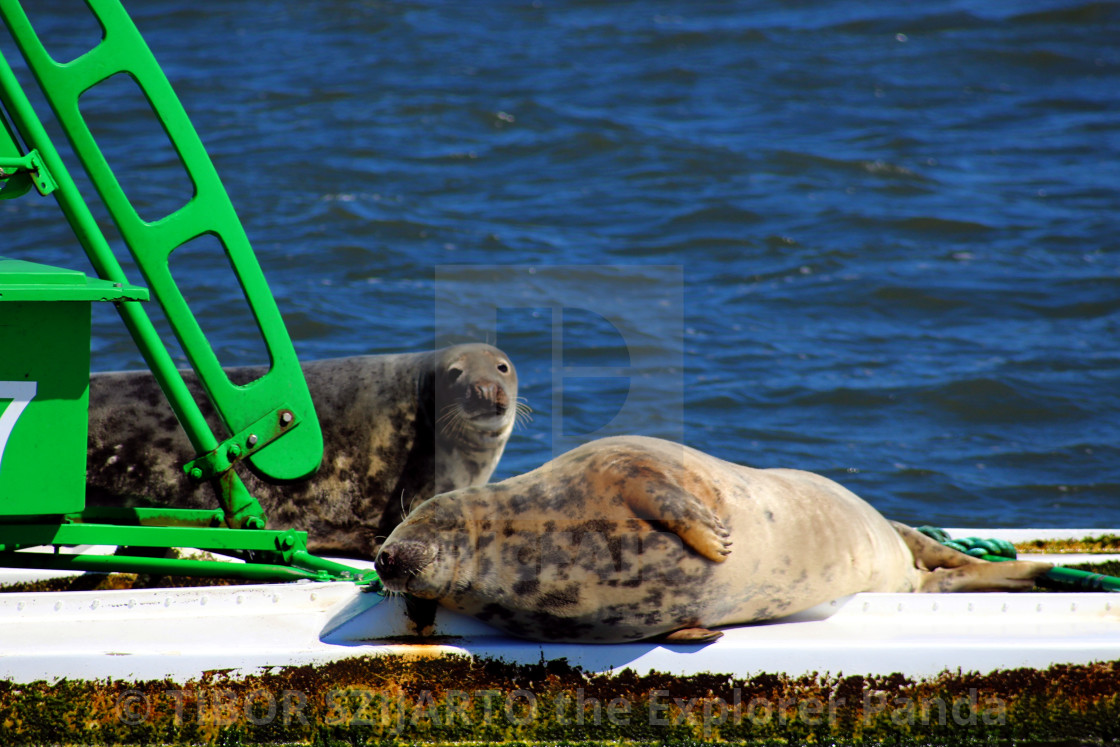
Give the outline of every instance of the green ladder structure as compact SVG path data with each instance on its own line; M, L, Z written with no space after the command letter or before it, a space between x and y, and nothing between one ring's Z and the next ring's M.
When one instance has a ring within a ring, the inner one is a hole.
M99 44L70 62L59 63L48 53L19 0L0 0L0 16L141 272L147 288L131 285L7 60L0 56L0 199L19 197L34 188L44 195L53 194L99 277L29 262L0 258L0 566L231 577L259 580L340 579L376 584L377 576L308 553L305 532L265 530L266 515L233 468L244 459L265 479L281 482L306 478L319 467L324 444L311 398L288 333L241 224L214 167L169 82L119 0L84 0L103 30ZM91 302L113 302L190 440L198 457L184 467L193 480L212 484L219 508L212 510L86 508L85 497ZM127 75L142 91L194 186L194 196L181 208L152 222L141 219L106 160L78 106L81 96L115 75ZM271 367L260 379L241 386L231 383L171 274L168 259L176 249L202 236L218 240L230 262L268 352ZM143 306L151 290L230 437L219 439L207 423ZM240 558L247 563L56 552L60 546L105 545L156 548L188 547ZM30 547L55 548L55 552L19 552Z

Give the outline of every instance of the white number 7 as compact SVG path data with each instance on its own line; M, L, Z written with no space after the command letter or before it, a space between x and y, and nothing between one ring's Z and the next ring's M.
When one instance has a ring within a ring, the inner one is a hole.
M3 455L10 435L18 419L37 392L37 382L31 381L0 381L0 400L11 399L11 403L0 414L0 466L2 466Z

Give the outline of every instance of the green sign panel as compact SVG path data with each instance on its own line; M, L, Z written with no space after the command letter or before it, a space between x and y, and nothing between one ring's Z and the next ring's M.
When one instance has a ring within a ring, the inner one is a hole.
M85 274L22 261L0 258L0 516L55 514L82 511L85 503L85 474L87 442L91 301L147 298L147 290L122 287L106 281L88 278Z

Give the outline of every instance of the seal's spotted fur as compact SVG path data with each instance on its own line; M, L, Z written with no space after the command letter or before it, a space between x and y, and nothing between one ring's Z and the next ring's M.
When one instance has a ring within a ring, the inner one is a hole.
M666 635L673 640L709 640L719 635L711 627L779 618L860 591L953 591L1026 588L1050 565L1025 562L987 563L946 548L902 525L892 525L868 504L832 480L810 473L787 469L757 470L729 463L683 446L645 437L615 437L586 444L529 473L500 482L439 495L416 508L385 542L375 564L387 588L430 599L488 622L515 636L554 641L621 642Z
M517 415L517 373L506 355L490 345L468 344L428 353L348 357L304 363L303 367L324 435L324 459L318 472L308 480L287 485L270 485L241 469L246 485L268 514L270 526L303 529L309 532L309 546L315 551L373 557L380 542L400 520L407 507L441 492L486 483L499 461ZM152 375L148 372L100 373L91 377L88 476L88 498L91 505L117 505L147 502L185 507L217 508L211 488L191 483L180 467L195 455ZM229 375L236 384L252 380L261 374L253 369L231 369ZM187 380L198 402L208 404L193 376ZM207 409L208 420L218 433L217 422Z

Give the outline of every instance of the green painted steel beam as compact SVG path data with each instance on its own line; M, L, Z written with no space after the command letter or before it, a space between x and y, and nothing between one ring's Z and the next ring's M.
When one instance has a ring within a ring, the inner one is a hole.
M323 571L282 565L262 563L238 563L189 559L151 558L108 555L30 553L25 552L0 552L0 566L30 569L45 569L71 571L139 573L201 577L236 578L261 581L294 581L304 579L320 581L332 580L331 575Z
M380 590L382 586L379 578L373 569L358 569L344 564L329 560L302 550L296 550L292 552L292 565L311 570L327 573L334 578L349 580L369 585L372 591Z
M275 552L285 556L296 550L306 550L306 533L293 530L281 531L232 529L227 527L167 526L125 526L113 524L78 523L57 523L45 521L39 523L7 523L0 526L0 546L18 545L27 546L54 545L118 545L148 547L185 547L217 551L230 550Z
M65 521L72 523L110 524L132 526L187 527L219 527L223 525L223 514L222 510L184 509L165 507L88 507L79 513L66 515Z
M0 528L0 566L18 567L155 573L184 576L217 576L279 580L306 578L321 580L344 580L381 587L375 571L351 566L314 555L306 550L306 533L294 530L232 529L222 525L222 511L152 507L114 508L89 508L63 517L58 516L9 518ZM68 555L14 552L26 548L71 546L75 545L115 545L135 547L185 547L214 552L251 561L244 564L216 562L213 567L197 565L200 561L166 558L134 558L127 556L96 556L86 565ZM282 567L301 569L296 575L265 571L240 571L245 566Z

